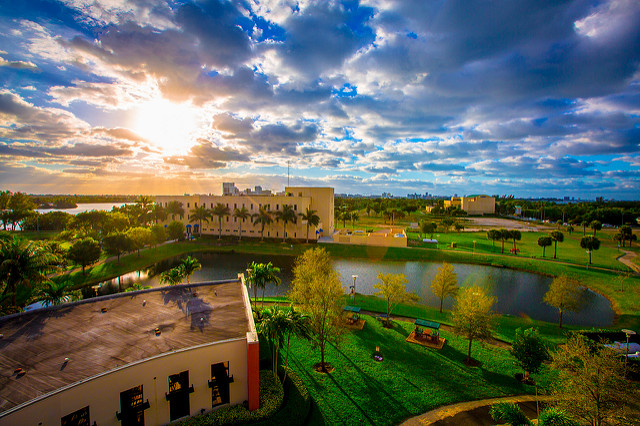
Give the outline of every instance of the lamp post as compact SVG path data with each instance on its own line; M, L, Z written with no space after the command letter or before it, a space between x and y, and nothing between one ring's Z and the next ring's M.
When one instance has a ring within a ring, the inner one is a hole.
M356 284L356 280L358 277L358 275L354 275L356 274L352 275L353 281L353 286L351 286L352 291L351 298L355 303Z
M626 357L625 363L628 363L629 347L629 342L630 336L634 335L637 333L635 331L628 329L622 329L621 331L626 334L627 345L626 354L625 359Z
M473 240L473 245L474 243L473 250L473 255L475 255L475 252L476 240Z

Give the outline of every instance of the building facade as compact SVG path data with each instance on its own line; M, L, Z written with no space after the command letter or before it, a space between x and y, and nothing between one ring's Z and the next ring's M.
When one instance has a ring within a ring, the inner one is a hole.
M330 236L334 229L334 189L329 187L286 187L284 193L272 195L258 187L253 191L238 191L232 183L225 183L224 194L220 196L210 195L156 196L156 203L164 207L174 200L180 202L185 212L184 216L169 216L163 224L167 224L174 219L182 222L194 233L201 232L202 234L249 237L258 238L262 236L262 224L253 224L251 216L259 212L262 207L270 212L274 222L264 227L264 238L284 238L303 240L307 239L307 222L302 220L301 215L309 209L315 210L320 219L319 226L309 226L309 240L315 240L323 236ZM219 202L228 208L229 214L220 218L216 216L201 224L197 221L188 219L199 206L204 206L208 209L213 209ZM276 220L276 213L282 210L284 205L291 205L297 217L296 223L287 222L285 230L284 223ZM243 219L233 216L234 210L244 208L248 211L249 217Z
M471 215L476 215L495 214L495 197L484 195L471 195L473 196L461 197L452 197L451 200L445 200L444 205L445 209L451 207L457 207Z

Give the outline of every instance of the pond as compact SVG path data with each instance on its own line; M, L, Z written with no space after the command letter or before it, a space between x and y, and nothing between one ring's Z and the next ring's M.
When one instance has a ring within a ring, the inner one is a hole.
M553 279L537 274L487 266L463 264L453 264L460 286L465 287L473 284L486 285L497 301L493 308L497 312L553 322L558 321L558 310L545 304L542 299ZM430 284L442 263L411 261L377 261L365 259L334 259L334 266L341 275L346 294L353 283L352 275L358 275L356 282L356 293L371 295L375 292L373 286L377 281L378 272L404 274L408 280L407 288L420 296L422 302L434 307L439 307L439 299L431 293ZM289 291L293 276L294 256L274 255L219 253L196 253L191 255L199 259L203 267L189 278L191 282L196 282L236 278L239 272L244 272L251 261L266 263L270 261L281 270L282 284L278 287L268 286L265 291L265 295L286 295ZM582 308L580 312L569 312L564 314L563 323L586 326L606 327L613 323L614 315L610 302L602 296L585 288L581 288ZM129 273L101 284L97 293L106 294L123 290L135 284L155 287L159 286L159 276L162 271L169 269L178 262L179 258L161 262L148 269ZM444 303L444 309L451 309L454 301L448 297Z

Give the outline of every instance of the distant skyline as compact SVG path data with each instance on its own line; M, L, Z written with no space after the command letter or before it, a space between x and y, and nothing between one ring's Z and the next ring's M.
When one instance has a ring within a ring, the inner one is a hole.
M0 9L0 189L33 193L142 194L220 193L222 181L235 182L239 189L258 185L278 191L285 187L289 163L291 185L335 187L335 193L465 195L479 193L534 197L640 200L640 0L473 1L382 0L360 1L263 1L59 0L4 1Z

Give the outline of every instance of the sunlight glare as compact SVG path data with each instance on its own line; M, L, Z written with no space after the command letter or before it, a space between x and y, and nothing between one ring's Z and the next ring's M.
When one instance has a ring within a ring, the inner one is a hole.
M198 119L198 110L189 104L176 104L162 99L158 99L139 106L134 126L134 130L159 148L166 154L172 154L185 153L191 147L200 123Z

